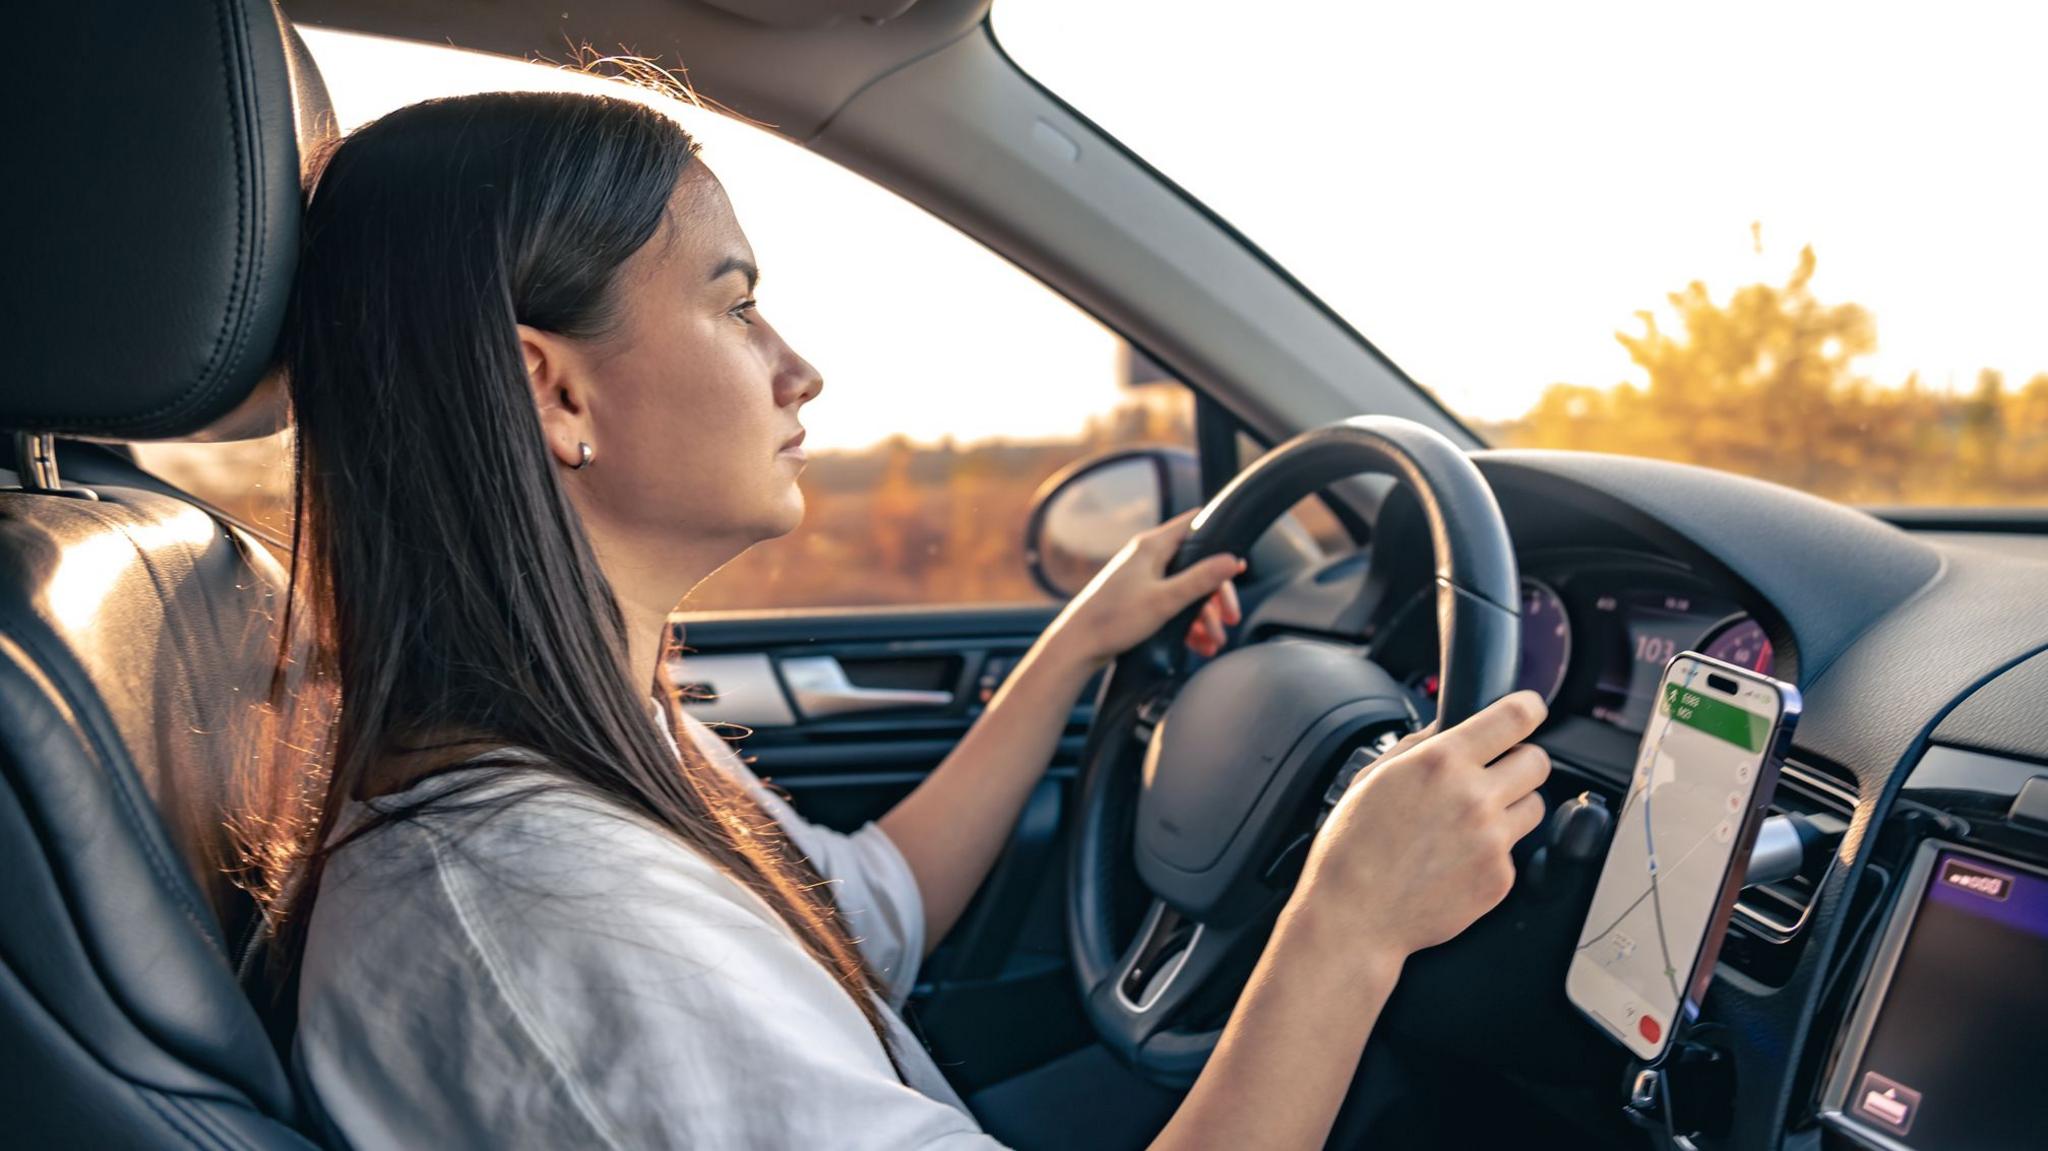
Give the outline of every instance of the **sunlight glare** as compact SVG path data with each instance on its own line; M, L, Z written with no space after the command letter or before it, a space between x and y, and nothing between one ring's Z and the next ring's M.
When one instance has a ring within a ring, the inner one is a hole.
M64 548L62 557L45 590L46 609L60 629L72 632L93 624L109 594L144 556L172 545L198 548L210 543L218 529L213 519L198 507L178 502L176 512L161 520L128 527L110 527L99 535Z

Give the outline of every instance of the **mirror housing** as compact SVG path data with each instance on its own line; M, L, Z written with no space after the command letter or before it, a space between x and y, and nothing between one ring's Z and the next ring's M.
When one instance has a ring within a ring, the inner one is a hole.
M1036 583L1053 596L1064 600L1078 593L1096 573L1134 535L1202 504L1200 465L1192 450L1171 446L1151 446L1116 450L1079 460L1051 476L1034 496L1026 527L1025 560Z

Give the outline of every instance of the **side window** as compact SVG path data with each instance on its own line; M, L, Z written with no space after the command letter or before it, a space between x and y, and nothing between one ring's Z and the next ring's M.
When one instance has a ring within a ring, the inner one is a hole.
M131 445L139 466L226 512L230 516L284 541L290 538L293 509L291 483L293 457L290 431L254 440L222 443L138 443Z
M812 153L741 121L670 101L663 103L702 144L701 158L723 181L763 269L762 311L825 378L825 392L804 412L811 461L803 482L809 508L804 525L788 537L759 545L703 584L684 605L692 609L770 609L1023 602L1045 599L1023 565L1028 503L1044 480L1074 459L1137 442L1193 445L1193 402L1186 388L1108 329L1013 265L914 205ZM566 89L621 93L620 86L569 71L427 45L306 29L345 130L418 99L485 90ZM230 510L261 465L249 445L136 445L146 465Z
M1324 492L1302 498L1289 510L1290 524L1283 520L1283 530L1298 530L1312 540L1324 558L1334 558L1350 554L1359 548L1349 529L1327 501ZM1240 468L1247 467L1269 451L1268 445L1240 429L1235 440Z
M1321 495L1313 495L1303 499L1292 508L1290 514L1301 527L1315 542L1325 558L1347 555L1357 550L1358 545L1345 525Z

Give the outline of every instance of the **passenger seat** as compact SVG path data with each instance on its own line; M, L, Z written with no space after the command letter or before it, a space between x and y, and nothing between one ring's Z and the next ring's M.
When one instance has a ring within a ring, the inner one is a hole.
M24 1147L310 1149L288 1075L237 982L231 956L251 909L224 876L230 774L256 749L240 742L267 682L283 573L260 544L101 447L67 445L81 472L68 480L54 435L125 442L274 426L275 380L266 384L296 260L301 199L301 144L333 130L324 90L303 45L268 0L67 0L10 11L17 51L1 79L9 173L0 193L9 251L0 275L8 364L0 378L0 424L17 448L0 490L0 1144Z

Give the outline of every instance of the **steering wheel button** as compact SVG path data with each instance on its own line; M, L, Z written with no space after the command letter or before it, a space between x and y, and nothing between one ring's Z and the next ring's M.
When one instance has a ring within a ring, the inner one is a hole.
M1323 798L1325 805L1333 805L1337 802L1366 766L1378 758L1380 752L1372 748L1359 748L1351 753L1338 770Z

